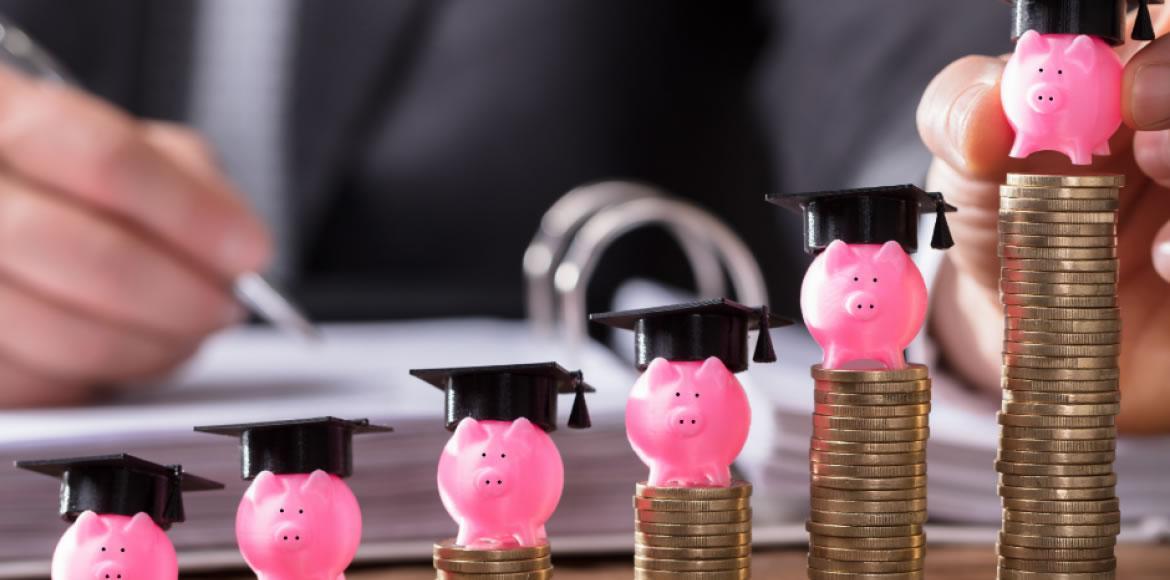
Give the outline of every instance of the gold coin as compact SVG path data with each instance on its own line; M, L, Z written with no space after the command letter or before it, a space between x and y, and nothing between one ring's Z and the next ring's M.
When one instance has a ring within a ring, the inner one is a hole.
M635 531L651 535L682 536L705 536L751 533L751 521L745 521L736 523L716 524L672 524L635 521Z
M736 480L728 487L656 487L648 486L645 481L636 484L636 496L646 498L689 500L707 500L732 499L750 497L752 492L752 486L748 482Z
M1005 414L1001 412L998 416L999 425L1019 427L1056 428L1088 428L1109 427L1115 425L1116 418L1112 416L1036 416Z
M1036 524L1005 520L1002 524L1003 532L1010 534L1027 535L1031 536L1040 535L1051 537L1085 537L1116 536L1120 531L1120 524L1116 523L1092 525L1064 525Z
M1075 199L1098 200L1117 200L1119 196L1119 189L1114 187L1104 187L1088 188L1078 187L1074 188L1064 187L1024 187L1009 185L1001 185L1000 190L1001 198L1024 199L1045 199L1058 200Z
M1119 368L1073 369L1032 368L1012 366L1008 366L1003 369L1004 376L1007 378L1028 379L1044 381L1090 381L1115 380L1119 378Z
M924 416L930 413L930 403L911 405L878 405L874 406L852 405L838 405L816 404L814 410L815 414L823 416L875 418L886 418L912 416Z
M1085 453L1113 451L1116 446L1116 439L1086 440L1042 440L1003 438L1000 442L1000 447L1005 450L1051 453Z
M1075 489L1086 488L1098 488L1116 485L1116 475L1111 473L1106 475L1064 476L1043 475L1039 476L1013 475L1000 473L999 478L999 484L1005 486L1037 488L1071 488Z
M1005 401L1002 405L1002 411L1006 413L1054 416L1099 415L1116 415L1120 409L1120 404L1040 404Z
M1004 353L1034 356L1071 357L1085 356L1090 357L1115 356L1120 354L1121 348L1119 344L1107 345L1055 345L1027 343L1004 342Z
M922 487L903 489L879 490L845 490L812 486L809 494L813 500L820 499L868 502L880 502L925 499L927 495L927 487Z
M903 465L840 465L811 462L810 467L812 474L833 477L895 478L926 475L926 463L918 463Z
M477 580L551 580L553 577L553 568L551 567L545 569L533 571L514 573L469 573L453 572L439 569L435 570L436 580L466 580L471 577Z
M513 547L502 549L473 549L457 545L453 538L434 543L433 552L434 557L449 560L483 561L529 560L550 555L550 548L547 543L530 547Z
M1014 559L999 557L1000 567L1011 569L1035 572L1058 573L1086 573L1111 571L1116 569L1116 560L1112 558L1097 560L1063 561Z
M810 546L817 546L825 548L830 548L856 550L881 550L915 548L925 547L925 535L921 534L905 536L889 537L863 537L847 538L810 534L809 539Z
M750 568L745 568L733 570L705 571L690 571L680 572L642 569L634 567L634 580L748 580L752 577Z
M1125 186L1125 175L1106 175L1076 176L1041 174L1007 173L1006 184L1010 186L1029 187L1043 187L1096 188L1104 187L1111 188L1121 188Z
M714 500L680 500L634 497L634 508L642 510L662 511L669 512L697 512L745 510L750 507L750 498L741 498Z
M813 437L810 441L811 450L835 453L870 454L889 454L923 452L927 446L927 440L895 442L864 442L829 440Z
M807 569L807 576L809 580L924 580L925 574L923 570L919 570L907 572L887 573L862 573L812 569Z
M919 511L926 511L927 504L925 498L921 499L897 501L871 501L837 500L812 497L810 505L812 510L852 513L885 513Z
M1074 500L1070 501L1050 500L1038 500L1011 498L1002 498L1003 507L1011 510L1027 512L1040 512L1070 514L1114 512L1119 514L1119 501L1116 497L1102 500Z
M818 404L845 406L884 406L927 405L928 411L931 394L930 390L924 390L902 393L860 394L835 392L816 390L814 394L814 402Z
M887 382L834 382L822 380L815 380L814 387L817 392L822 392L849 395L907 395L921 393L929 393L931 383L929 379L918 380Z
M917 452L886 454L833 453L814 450L810 450L810 460L819 464L829 464L855 466L899 466L924 463L926 459L926 452Z
M529 572L542 570L551 567L550 555L526 560L487 561L455 560L440 558L434 558L433 562L436 569L465 574L496 574Z
M1001 291L1006 293L1057 296L1109 296L1117 293L1117 284L1052 284L1025 282L1002 281L1000 285Z
M1089 464L1112 463L1115 459L1115 451L1072 453L1037 451L1024 451L1001 449L998 453L998 460L1020 463L1045 464L1067 464L1072 465Z
M1107 486L1096 488L1069 489L1063 488L1036 488L999 486L999 495L1005 499L1048 501L1086 501L1115 499L1115 486Z
M1116 580L1115 572L1085 573L1066 574L1043 572L1034 572L1003 568L998 569L998 580Z
M999 544L1020 547L1046 549L1061 549L1074 550L1103 548L1116 546L1117 540L1116 536L1110 535L1095 537L1059 537L1010 534L999 532Z
M1005 258L1000 261L1003 269L1048 272L1114 272L1118 270L1119 263L1117 259L1080 260L1066 259L1043 259ZM1031 305L1035 306L1045 306L1043 305Z
M918 441L928 439L929 433L929 428L908 429L900 430L860 430L840 429L814 426L814 436L820 439L873 443L886 442Z
M735 570L749 568L751 562L750 557L728 558L721 559L699 560L665 559L651 558L635 555L634 560L635 567L645 570L685 572Z
M918 536L923 535L923 528L922 524L882 526L859 526L830 524L808 521L805 529L812 534L823 536L854 539L859 538L869 539Z
M1091 440L1116 438L1116 427L1078 428L1043 428L1023 427L1001 426L1001 434L1003 438L1063 440Z
M1117 306L1117 299L1115 295L1111 296L1060 296L1025 294L1007 294L1001 293L1001 302L1006 305L1082 308L1112 308Z
M752 537L750 532L700 536L679 536L659 535L635 532L635 544L654 547L675 548L717 548L746 546L751 544Z
M1003 514L1004 521L1049 525L1095 525L1118 524L1120 520L1120 511L1096 513L1058 513L1023 511L1004 509Z
M1051 236L1117 236L1117 227L1115 223L1092 224L1033 223L1013 222L1000 222L997 227L1001 235L1008 234Z
M1118 239L1114 236L1036 236L1002 233L999 237L999 243L1016 246L1051 248L1099 248L1116 247Z
M884 573L907 572L921 570L923 566L923 559L888 562L859 562L837 561L813 556L809 556L808 564L811 569L857 573Z
M1001 269L1000 278L1006 281L1051 284L1069 283L1074 284L1115 284L1118 280L1117 272L1039 272Z
M669 512L640 509L635 510L636 522L666 524L689 524L694 525L717 524L725 524L745 522L751 522L751 508L747 509L724 511L683 512L673 511Z
M1072 212L1040 211L1006 210L1001 208L998 213L1000 222L1039 223L1088 224L1113 224L1117 222L1118 216L1116 211L1094 211Z
M746 557L751 555L751 545L704 548L681 548L650 546L635 544L635 555L652 559L714 560Z
M917 547L874 550L866 550L851 548L834 548L816 545L810 541L809 554L815 557L830 560L848 562L891 562L912 560L925 558L926 547Z
M1120 308L1107 308L1087 310L1074 308L1013 306L1006 306L1003 311L1008 318L1025 319L1058 320L1120 320Z
M1065 561L1088 560L1096 560L1114 557L1114 548L1110 547L1086 549L1058 549L1028 548L1001 544L997 547L999 555L1008 558L1027 560L1060 560Z
M926 476L879 478L861 478L849 476L827 476L814 473L811 477L812 485L835 489L856 490L897 490L922 487L926 484Z
M1117 210L1120 202L1116 199L1041 199L1010 197L1005 197L1000 198L1000 210L1015 211L1048 212L1108 212Z
M1071 381L1026 379L1005 377L1001 379L1002 386L1006 389L1016 392L1042 393L1083 394L1097 394L1118 393L1119 382L1118 378L1095 380L1083 380Z
M851 513L824 511L814 509L810 510L810 521L827 524L861 526L893 526L919 524L925 524L927 515L924 510L909 512L875 513Z
M997 471L1002 474L1008 474L1026 476L1076 476L1107 475L1112 473L1112 464L1036 464L1020 463L997 460L995 464Z
M1003 355L1004 364L1017 367L1047 369L1106 369L1118 367L1119 362L1117 356L1094 357L1045 357L1010 354Z
M917 364L910 364L904 369L849 370L843 369L825 369L819 364L812 366L812 377L817 380L833 383L893 383L925 380L929 378L929 369L925 365Z
M1008 390L1004 392L1004 400L1012 403L1031 404L1083 405L1110 404L1117 404L1120 400L1120 392L1084 393L1056 393L1012 390Z
M929 417L925 415L904 417L882 418L844 417L818 415L814 414L812 418L814 427L825 427L835 429L859 429L863 430L870 429L896 430L926 428L929 423Z

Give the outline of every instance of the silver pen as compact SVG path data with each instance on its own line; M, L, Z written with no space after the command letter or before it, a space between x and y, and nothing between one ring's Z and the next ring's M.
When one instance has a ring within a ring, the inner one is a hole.
M239 275L232 283L232 292L238 301L251 311L282 331L312 341L321 340L321 333L295 305L278 291L259 273L249 272ZM50 54L38 45L24 31L4 17L0 15L0 61L38 78L48 79L75 87L82 87L64 67Z

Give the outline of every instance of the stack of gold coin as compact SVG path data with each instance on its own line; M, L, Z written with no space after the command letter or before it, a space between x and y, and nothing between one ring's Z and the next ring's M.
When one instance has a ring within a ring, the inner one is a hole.
M1118 267L1116 233L1121 176L1072 176L1011 174L1001 190L999 221L999 254L1001 258L1001 298L1006 312L1003 375L1004 401L999 417L1001 437L997 467L1004 518L998 546L1000 578L1113 578L1116 565L1113 552L1120 519L1113 467L1119 394L1120 319L1117 294Z
M512 547L497 549L475 549L456 545L454 540L447 540L434 544L433 559L437 580L546 580L552 578L553 572L550 556L550 549L548 543L531 547Z
M926 451L931 392L928 368L920 364L894 370L827 370L818 365L811 369L815 384L815 410L810 451L811 477L811 512L807 528L809 535L808 577L813 580L856 578L923 579L926 508Z
M740 580L751 578L751 516L750 499L752 488L748 482L734 481L730 487L652 487L642 483L637 484L634 500L635 514L635 580Z

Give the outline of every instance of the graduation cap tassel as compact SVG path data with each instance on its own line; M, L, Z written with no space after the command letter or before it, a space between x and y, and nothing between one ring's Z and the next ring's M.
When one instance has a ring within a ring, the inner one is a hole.
M753 361L759 363L769 363L777 360L770 334L770 326L771 318L768 306L761 306L758 324L758 336Z
M164 530L170 527L171 522L185 522L185 517L184 508L182 500L182 486L183 476L182 467L177 466L167 466L173 471L170 479L169 492L166 499L166 504L163 510L160 525Z
M1153 28L1151 15L1149 9L1149 0L1140 0L1132 37L1134 40L1145 41L1151 41L1155 39L1155 32Z
M931 246L935 249L944 250L953 247L954 243L947 221L946 215L948 206L939 194L936 198L936 219L932 236Z
M588 411L585 399L585 383L583 379L583 375L579 372L573 373L575 382L575 394L573 404L568 421L568 427L574 429L585 429L591 427L591 420Z

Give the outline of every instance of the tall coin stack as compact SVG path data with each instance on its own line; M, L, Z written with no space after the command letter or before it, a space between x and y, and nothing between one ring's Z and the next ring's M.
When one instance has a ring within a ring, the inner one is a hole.
M433 559L437 580L546 580L552 578L553 572L548 544L531 547L519 547L489 550L467 548L456 545L453 540L447 540L434 544Z
M920 579L924 577L925 535L923 526L927 518L926 457L931 390L928 368L915 364L899 370L827 370L816 364L811 371L815 382L815 410L810 448L811 478L811 513L807 528L809 535L808 577L813 580L857 578Z
M1001 297L1005 311L1005 329L1000 451L996 464L1003 507L1003 522L998 544L999 578L1114 578L1116 566L1114 551L1120 518L1113 467L1119 394L1120 319L1117 298L1117 212L1123 176L1012 175L1001 189L999 221L999 254L1001 258Z
M635 580L740 580L751 578L751 516L750 499L752 488L748 482L736 481L728 488L673 488L652 487L642 483L637 484L634 500L635 514Z

